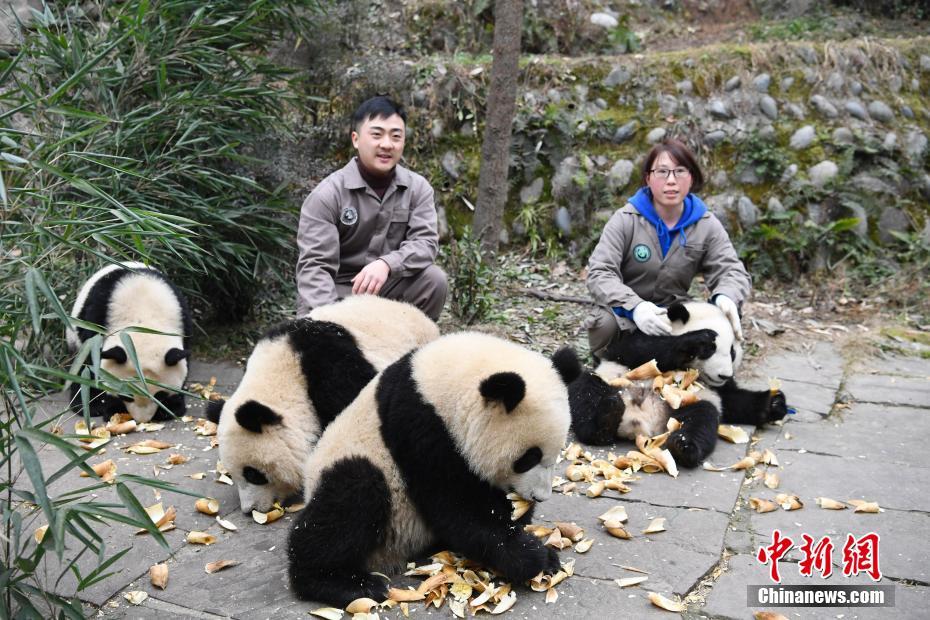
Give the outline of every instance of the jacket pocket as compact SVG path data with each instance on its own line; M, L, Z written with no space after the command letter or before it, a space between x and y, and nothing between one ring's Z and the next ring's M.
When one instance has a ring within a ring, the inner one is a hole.
M400 208L394 210L391 219L391 224L404 222L405 223L409 221L410 217L410 209L398 209Z

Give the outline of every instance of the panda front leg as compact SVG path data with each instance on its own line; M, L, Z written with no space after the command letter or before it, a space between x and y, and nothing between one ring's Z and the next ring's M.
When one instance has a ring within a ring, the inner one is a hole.
M752 424L758 426L784 418L788 411L785 394L779 390L773 392L769 390L752 391L738 387L735 381L731 379L723 385L715 389L721 399L722 421L731 424Z
M88 402L89 413L91 417L102 417L106 422L114 414L127 412L126 404L118 397L90 386ZM73 411L78 414L83 414L83 403L80 394L81 385L77 383L72 383L70 389L70 406Z
M706 359L715 353L717 332L709 329L702 329L678 335L651 336L637 330L625 334L616 346L609 348L605 355L605 359L618 362L630 368L634 368L655 359L661 372L672 370L685 370L697 359Z
M155 393L154 397L169 410L167 411L161 407L157 407L153 420L157 421L162 420L169 420L173 418L181 418L186 412L186 404L184 394L162 390Z
M572 430L578 440L590 445L607 445L616 441L617 433L625 408L617 389L610 386L600 377L592 373L585 372L568 386Z
M367 560L382 542L381 538L388 529L391 512L390 490L383 474L371 461L362 457L351 457L337 462L321 473L318 485L306 506L297 516L288 540L289 577L292 590L298 598L326 603L343 607L356 598L366 597L381 601L388 595L385 581L367 572Z
M669 436L666 445L678 465L689 468L693 468L699 465L711 454L715 447L720 414L714 404L706 401L699 401L693 404L683 407L675 411L673 417L683 425Z
M484 566L492 568L511 581L522 584L542 572L553 576L561 567L558 555L554 549L545 546L535 537L524 531L524 525L529 523L532 510L517 521L510 521L511 505L501 494L500 501L492 502L494 506L490 513L460 509L470 504L461 501L443 510L429 521L439 540L446 544L454 551Z

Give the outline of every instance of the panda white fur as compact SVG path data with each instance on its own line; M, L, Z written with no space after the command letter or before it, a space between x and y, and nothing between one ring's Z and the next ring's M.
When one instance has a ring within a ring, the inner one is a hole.
M122 329L140 327L163 332L159 334L129 331L125 332L131 340L144 377L147 382L148 393L175 415L183 415L185 408L184 396L159 386L155 382L179 390L187 379L189 351L186 342L192 331L191 318L186 299L164 274L141 263L132 262L119 265L110 265L97 271L80 289L71 313L73 317L100 325L106 329L101 352L101 368L120 379L127 380L137 377L137 371L121 342ZM120 397L91 388L90 415L107 417L111 414L128 411L137 422L170 417L152 398L137 395ZM72 352L76 352L83 342L94 336L95 332L82 327L66 331L67 342ZM81 412L80 384L71 385L71 402L73 410Z
M303 464L323 430L355 397L378 372L410 350L438 338L439 331L435 323L413 305L369 295L357 295L313 310L308 316L271 328L257 343L248 361L245 374L229 400L211 402L207 416L217 422L220 458L236 484L243 512L270 510L274 501L282 501L302 490Z
M406 561L435 542L495 570L519 584L542 571L552 574L560 568L556 552L522 530L533 511L512 522L508 491L539 501L550 497L553 468L566 439L570 418L566 385L582 370L571 349L560 350L552 359L492 336L465 332L445 336L399 359L370 383L326 431L305 466L307 506L297 516L288 543L290 584L297 597L343 606L358 596L384 600L387 585L369 571L388 573L401 569Z
M678 464L687 467L695 467L709 455L715 446L718 422L761 425L781 418L788 412L783 392L743 390L737 386L733 377L742 360L742 345L736 338L728 320L717 306L699 301L672 305L667 311L673 329L669 336L650 336L637 331L627 334L613 350L617 360L601 362L594 373L585 373L570 386L573 431L578 439L588 444L603 445L613 442L617 437L633 439L640 434L650 436L665 432L668 419L674 416L683 426L669 436L667 446ZM660 371L694 369L700 372L700 381L708 388L701 391L697 403L674 410L652 388L652 382L637 382L619 391L606 383L651 359L656 359Z

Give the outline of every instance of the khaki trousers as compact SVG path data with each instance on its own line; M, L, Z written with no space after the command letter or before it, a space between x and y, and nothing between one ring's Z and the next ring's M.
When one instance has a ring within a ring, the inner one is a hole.
M447 277L443 270L434 264L411 276L402 278L389 277L379 292L379 296L389 299L407 302L417 307L433 320L437 321L440 315L448 293L448 286ZM352 283L336 283L336 289L340 299L352 295Z

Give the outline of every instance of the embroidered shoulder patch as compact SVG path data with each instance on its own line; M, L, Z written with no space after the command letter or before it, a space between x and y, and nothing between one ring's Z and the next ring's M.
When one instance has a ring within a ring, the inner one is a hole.
M341 211L340 218L341 223L345 225L350 226L356 222L358 218L358 214L356 208L351 206L347 206Z
M647 262L651 257L651 251L649 247L643 244L637 244L633 249L633 256L637 262Z

